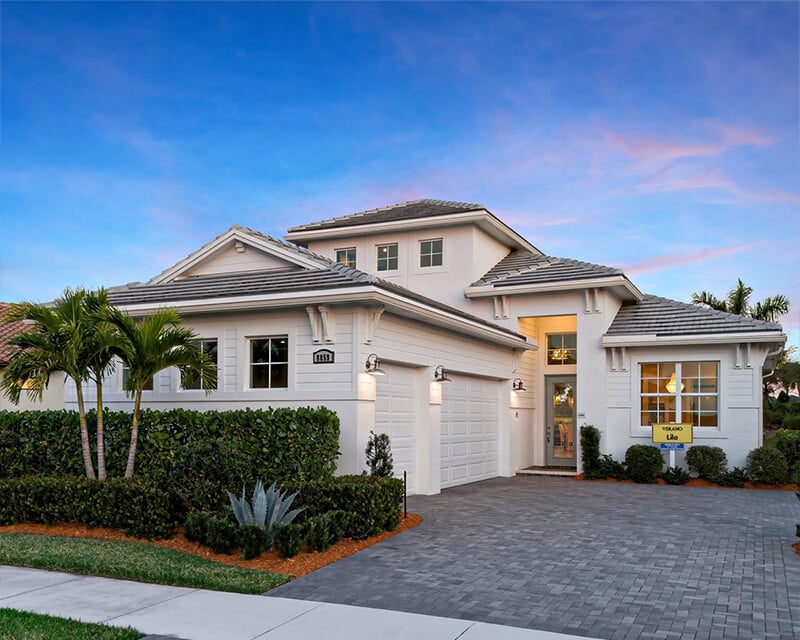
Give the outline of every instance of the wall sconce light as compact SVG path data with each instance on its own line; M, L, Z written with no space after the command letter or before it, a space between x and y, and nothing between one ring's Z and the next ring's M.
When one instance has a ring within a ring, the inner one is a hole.
M512 386L512 390L517 391L526 391L526 390L521 379L517 378L513 380Z
M369 355L366 361L365 365L367 373L374 376L381 376L385 375L385 371L380 368L380 360L377 355L373 353Z
M447 375L447 370L441 365L436 367L434 374L434 380L438 382L451 382L451 379Z

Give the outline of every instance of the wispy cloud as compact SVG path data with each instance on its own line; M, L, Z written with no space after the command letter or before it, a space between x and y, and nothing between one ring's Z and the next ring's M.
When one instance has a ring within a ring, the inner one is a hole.
M763 242L743 244L726 247L707 249L691 252L654 257L646 262L624 266L624 270L628 275L632 274L667 270L678 267L682 267L688 264L704 261L719 257L747 251L763 244Z

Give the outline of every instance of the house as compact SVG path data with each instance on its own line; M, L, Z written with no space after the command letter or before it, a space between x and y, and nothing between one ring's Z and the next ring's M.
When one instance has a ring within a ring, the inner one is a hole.
M742 465L748 452L761 444L762 372L772 366L786 339L780 326L644 294L618 269L545 254L481 205L422 199L290 228L283 242L237 225L149 281L110 289L110 301L135 316L169 305L181 311L219 367L218 387L208 394L200 388L182 389L177 371L163 371L144 395L145 406L156 408L232 409L241 407L326 405L338 413L342 424L339 472L360 472L370 430L389 433L397 473L407 472L410 492L430 495L448 487L533 468L577 474L581 469L578 426L593 423L602 433L602 450L620 460L630 444L651 442L652 423L691 422L695 442L723 447L732 465ZM122 391L123 367L107 383L105 398L111 408L129 408L130 400Z
M22 391L18 405L13 404L4 394L0 393L0 411L54 410L64 409L64 374L59 374L52 375L40 399L31 399L26 391ZM24 321L6 322L6 314L11 307L10 303L0 303L0 377L18 348L11 344L9 340L27 330Z

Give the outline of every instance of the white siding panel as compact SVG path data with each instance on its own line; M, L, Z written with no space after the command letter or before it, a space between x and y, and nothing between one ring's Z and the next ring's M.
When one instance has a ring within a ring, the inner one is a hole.
M415 486L416 421L415 392L415 374L413 369L408 367L393 367L390 375L376 377L375 432L389 434L394 466L394 475L400 478L405 470L408 475L408 485L412 491Z

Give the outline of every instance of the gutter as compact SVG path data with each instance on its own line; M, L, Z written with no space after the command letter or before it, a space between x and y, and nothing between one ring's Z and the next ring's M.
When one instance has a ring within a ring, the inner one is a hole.
M772 332L753 332L749 333L703 334L660 336L656 334L642 335L602 336L601 345L608 348L613 347L673 346L707 344L765 343L777 343L784 344L788 338L785 334Z

